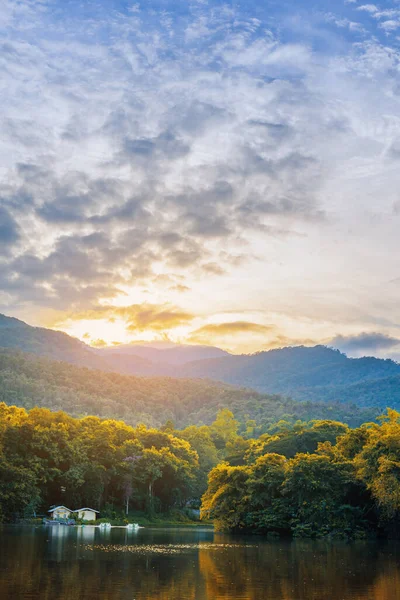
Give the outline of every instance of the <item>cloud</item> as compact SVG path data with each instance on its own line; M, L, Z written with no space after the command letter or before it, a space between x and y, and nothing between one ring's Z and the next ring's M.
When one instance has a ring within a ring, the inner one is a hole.
M236 353L253 353L259 351L264 351L291 346L314 346L319 342L314 339L306 338L296 338L290 337L284 334L277 325L273 324L267 325L251 321L237 321L207 324L191 332L186 340L190 343L205 344L214 344Z
M243 321L236 321L227 323L213 324L207 325L192 333L195 334L215 334L213 333L228 335L245 332L262 333L264 334L274 328L273 326L269 326Z
M292 337L328 337L349 319L362 329L376 328L386 320L399 323L398 291L381 292L381 282L396 278L398 249L398 152L400 133L398 64L400 56L393 34L399 8L384 9L371 4L336 3L333 14L309 13L300 2L275 3L273 7L252 2L229 6L211 3L166 3L168 14L151 10L143 4L130 11L114 0L84 8L83 4L57 3L7 0L0 6L0 25L4 39L0 54L3 83L0 196L0 308L16 311L56 310L66 314L81 315L107 305L143 306L146 297L159 309L115 316L131 327L173 327L201 314L204 322L233 308L240 323L249 305L265 324L276 315L290 323L306 320L311 332L295 331ZM176 294L185 291L181 308L174 305Z
M375 355L381 352L388 352L393 351L396 347L400 346L400 340L389 335L378 333L366 333L365 332L352 336L342 336L340 335L331 340L330 345L340 350L353 356Z
M400 20L396 20L391 19L384 21L380 24L380 27L384 30L388 32L397 30L400 26Z
M97 306L96 308L69 314L60 321L52 324L56 326L61 326L67 322L105 320L112 321L116 319L121 319L125 324L126 330L131 333L151 330L157 332L175 328L192 322L196 316L175 306L167 304L162 305L148 304L133 304L128 306L115 306L111 305Z
M358 11L364 11L369 13L374 14L378 12L378 9L376 5L372 4L365 4L358 7L357 8Z
M147 307L143 305L139 307L130 307L129 314L129 321L128 331L145 331L149 329L159 331L176 327L190 323L195 317L190 313L171 307L157 307L151 306Z
M386 9L379 9L376 5L372 4L367 4L358 7L357 10L360 11L364 11L368 13L375 19L379 22L378 27L384 31L388 34L391 32L396 31L400 26L400 9L396 8Z
M194 7L183 29L192 31L183 46L169 34L183 26L178 19L167 27L162 19L147 23L145 12L114 12L109 35L104 35L101 9L88 20L71 15L65 20L41 8L32 18L33 5L12 3L3 22L9 39L1 60L9 81L3 121L5 136L2 149L5 176L0 191L10 209L9 226L20 209L22 198L26 204L21 250L6 266L2 282L15 302L29 302L64 307L80 289L85 290L80 300L88 305L108 283L110 296L117 294L120 285L129 286L154 274L154 264L161 263L172 273L192 269L222 277L227 267L210 267L219 263L219 240L233 247L238 239L261 227L265 220L295 216L301 219L317 213L315 193L321 168L314 152L300 147L303 133L282 117L304 93L295 82L275 83L264 77L269 69L275 70L279 64L287 71L295 54L305 67L311 56L302 46L281 46L272 34L260 38L260 22L249 19L229 31L238 14L219 8L211 16ZM209 37L205 44L192 33L205 26ZM85 240L97 234L97 247L85 245ZM45 33L46 29L58 30L58 36L49 38ZM10 149L18 148L18 162L11 159ZM20 39L21 28L27 28L27 40ZM90 84L81 74L90 71ZM16 227L7 231L16 239ZM223 72L214 66L224 64ZM69 285L72 293L64 296ZM65 42L72 36L74 44Z
M107 346L107 343L102 339L97 339L95 340L91 340L90 342L90 346L97 348L102 348Z
M172 285L169 289L172 291L175 291L179 293L184 293L190 291L190 287L181 284L177 284L173 286Z
M0 254L8 254L12 245L16 243L20 237L19 228L15 220L11 215L5 208L0 206Z
M274 326L268 326L256 323L243 321L233 321L235 322L230 322L215 324L208 324L191 332L189 339L190 342L199 343L212 339L216 340L227 337L248 334L253 334L265 336L271 333L275 328Z

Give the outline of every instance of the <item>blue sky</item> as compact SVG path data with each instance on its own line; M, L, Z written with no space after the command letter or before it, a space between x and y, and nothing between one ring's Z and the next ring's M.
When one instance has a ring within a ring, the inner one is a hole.
M6 0L0 5L0 27L2 31L0 146L0 311L43 325L57 327L95 344L157 339L216 344L230 350L247 352L290 344L334 343L354 355L372 353L382 356L400 357L399 267L400 183L400 2L365 3L356 1L274 2L154 2Z

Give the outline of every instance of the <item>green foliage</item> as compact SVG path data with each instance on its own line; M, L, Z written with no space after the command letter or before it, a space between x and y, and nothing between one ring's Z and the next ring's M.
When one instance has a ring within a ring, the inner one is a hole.
M373 421L380 412L374 409L361 409L353 405L302 402L298 402L285 397L268 394L260 394L251 390L233 388L228 385L204 380L173 379L168 377L135 377L77 367L64 362L58 362L28 354L0 349L0 401L28 409L36 406L49 408L54 411L62 410L75 417L90 415L123 420L132 425L143 423L150 427L161 427L164 423L167 431L171 431L174 427L183 428L193 425L209 425L214 421L219 410L226 409L234 414L239 424L238 433L247 438L256 437L270 430L281 419L290 427L299 420L306 421L313 419L336 419L355 427L366 421ZM226 444L225 436L235 432L237 424L229 420L224 423L218 424L212 435L221 448Z
M198 466L195 475L195 483L193 487L193 495L198 498L200 497L207 487L207 477L212 468L216 466L220 460L220 456L213 440L210 427L206 426L190 426L181 431L175 431L174 435L187 441L190 445L198 454Z
M215 392L216 383L202 383L203 402L185 405L183 412L175 409L174 402L171 410L159 414L159 409L147 411L136 406L131 411L125 394L121 403L121 379L110 395L110 385L101 393L101 385L79 385L77 390L71 383L72 372L56 382L55 402L75 401L74 406L67 406L68 412L78 417L80 406L83 414L95 414L98 397L111 399L113 406L102 406L100 416L116 416L136 425L132 418L141 414L140 420L155 427L171 418L180 427L201 423L210 424L219 408L227 407L232 410L241 423L244 434L246 421L256 421L262 429L267 415L269 424L280 419L285 413L307 420L312 418L341 420L353 427L374 418L376 414L364 415L356 422L359 416L349 405L368 407L400 407L400 365L393 361L369 357L351 359L337 350L323 346L307 347L290 347L247 355L223 355L200 360L194 359L199 356L199 347L179 347L172 350L172 355L186 356L188 363L174 364L153 359L157 350L147 348L142 355L124 354L125 349L96 351L78 340L60 332L30 326L19 320L0 315L0 345L8 353L18 350L106 372L152 376L159 389L171 386L156 376L165 376L214 379L228 384L257 389L262 395L243 390L219 403L220 395ZM50 393L45 377L37 381L37 375L19 380L8 371L7 382L13 387L0 400L17 405L31 391L41 397L35 383ZM299 412L289 405L289 410L282 410L285 400L270 395L277 394L318 405L325 403L325 407L310 406L314 413L307 412L305 407ZM210 392L217 401L210 412L206 398L210 396L209 386L215 388ZM274 402L281 404L280 414L268 410ZM161 392L164 397L172 395L172 389ZM48 407L58 409L66 407L48 403ZM116 408L125 412L109 412ZM226 386L220 386L223 396ZM94 378L103 379L98 373ZM28 403L26 409L34 406ZM270 394L265 399L264 392Z
M317 450L319 443L328 441L335 442L337 437L348 432L349 428L345 424L334 421L313 421L309 423L298 422L291 426L286 422L282 421L270 429L274 433L262 435L251 447L251 453L258 455L269 453L274 453L283 455L288 458L292 458L299 453L311 453Z
M111 522L128 522L139 511L145 511L152 521L162 514L178 514L180 519L187 519L185 506L197 506L202 494L201 514L204 519L213 519L217 528L224 530L302 536L364 537L373 534L400 535L400 414L390 408L385 416L354 429L339 421L327 419L309 421L295 418L273 405L279 419L259 425L251 417L251 403L244 403L238 421L230 408L217 406L221 399L250 392L229 389L205 382L189 382L182 380L161 380L167 387L162 394L152 380L97 373L100 381L95 380L96 372L44 360L40 376L59 383L61 375L69 386L71 373L77 376L74 389L101 388L104 395L115 390L124 405L139 390L159 390L159 406L179 390L182 396L170 400L176 411L160 430L139 423L134 427L121 421L90 416L75 418L62 411L53 412L47 408L33 408L28 412L23 408L0 403L0 518L7 521L17 518L30 518L57 503L72 507L90 506L101 511L101 516ZM197 394L218 390L220 397L213 405L216 415L209 425L190 425L180 430L173 424L183 418L182 406L195 410L184 394L198 384ZM16 359L0 353L0 371L6 382ZM22 363L35 381L39 359L23 358ZM257 402L272 402L271 397L258 396ZM285 401L275 398L276 403Z
M397 525L396 521L400 513L400 413L389 409L387 415L381 419L381 425L372 424L361 429L364 439L364 443L361 449L354 457L354 461L359 479L365 484L375 500L380 513L381 522L386 524L393 522ZM344 439L337 450L347 449Z
M35 485L35 477L31 470L8 461L6 456L0 456L0 520L9 520L15 515L27 517L33 516L40 502L40 491Z
M381 424L371 423L354 430L340 423L323 421L296 425L291 428L281 423L275 436L265 436L252 442L245 465L237 467L223 463L211 471L207 490L203 497L202 514L216 520L216 525L221 529L235 531L252 531L264 534L274 532L302 537L332 536L350 538L387 534L399 536L400 530L400 414L390 409L387 415L381 418ZM312 446L308 452L295 452L300 444L298 436ZM286 456L268 451L273 447L285 450Z
M246 513L247 498L243 491L249 476L249 471L247 467L231 467L224 462L213 469L210 474L208 484L208 488L203 497L203 501L201 511L201 518L212 518L217 529L227 529L233 531L243 528L244 525L243 518Z
M121 511L127 507L127 487L134 508L153 512L158 507L166 510L184 506L187 500L192 497L194 489L199 489L198 474L198 456L187 441L166 433L140 426L135 429L121 422L90 417L75 419L62 412L54 413L46 409L35 408L29 412L0 404L0 510L3 520L24 516L32 516L38 508L45 512L50 505L61 504L71 507L90 506L94 508Z
M233 385L252 387L258 391L286 395L301 401L355 403L363 406L400 407L400 365L393 361L369 357L352 359L336 350L322 346L313 347L291 347L257 353L249 356L230 356L204 361L196 361L183 367L180 374L190 377L206 377L224 381Z

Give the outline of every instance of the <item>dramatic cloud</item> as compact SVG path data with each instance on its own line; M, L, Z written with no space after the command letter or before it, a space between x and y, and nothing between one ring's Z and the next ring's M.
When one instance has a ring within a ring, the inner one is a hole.
M138 332L176 330L178 338L235 337L246 349L262 347L271 322L275 328L271 340L329 339L339 330L344 337L375 329L394 337L400 320L398 267L400 112L397 100L400 87L400 52L396 35L400 16L399 3L326 2L328 11L315 10L304 0L270 4L252 0L241 5L197 2L152 2L128 6L116 0L91 5L50 0L5 0L0 6L2 97L0 152L0 309L39 324L52 322L82 337L88 330L92 339L128 341ZM233 323L253 325L254 329L208 330L210 322L226 326L227 313L235 314ZM109 318L117 319L114 332L109 329Z
M139 304L127 306L99 306L94 309L68 315L63 322L53 324L59 326L68 321L89 321L107 320L111 323L117 319L119 319L123 321L127 330L131 332L140 332L148 330L157 331L162 331L188 324L193 321L195 317L191 314L171 305L162 305Z
M133 331L144 331L148 329L157 330L165 330L187 324L189 322L193 321L194 316L189 313L172 308L162 307L136 307L132 313L132 306L129 312L129 323L128 330Z

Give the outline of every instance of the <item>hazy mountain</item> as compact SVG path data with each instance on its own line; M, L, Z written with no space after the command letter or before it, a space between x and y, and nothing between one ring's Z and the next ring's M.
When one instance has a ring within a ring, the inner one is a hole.
M359 408L355 405L334 403L301 402L276 395L258 393L252 390L235 388L229 385L208 380L164 377L136 377L78 367L67 363L7 349L0 350L0 401L29 409L35 406L47 407L53 410L63 410L74 416L95 415L109 418L122 419L131 424L142 422L148 425L159 426L170 419L179 427L195 424L209 424L214 420L219 409L227 407L232 410L244 429L247 419L254 419L258 427L258 433L262 433L270 425L282 419L291 421L317 419L334 419L346 422L353 426L375 419L381 411L373 408Z
M288 395L299 400L319 399L324 400L352 401L363 404L386 406L400 403L400 365L392 360L386 360L369 357L353 359L338 351L324 346L285 348L251 355L232 356L210 360L193 362L183 366L180 371L180 376L193 377L207 377L242 386L250 386L257 390ZM365 401L368 394L369 400Z
M45 328L33 327L20 320L0 314L0 347L16 349L64 361L83 366L105 370L114 370L121 373L144 375L170 374L172 366L179 365L198 360L230 356L228 352L210 346L179 345L168 342L159 342L121 345L99 349L94 349L81 341L64 333Z
M125 345L99 350L95 350L76 339L63 333L41 328L32 327L18 320L0 315L0 347L18 349L88 367L130 375L162 376L211 379L268 393L281 394L299 400L353 402L363 406L400 407L400 365L394 361L374 358L350 358L337 350L322 346L285 348L251 355L232 355L218 348L202 346L180 346L167 343L156 343L156 347L146 343Z
M232 356L227 352L216 347L197 345L181 345L166 343L166 347L161 346L156 341L155 345L150 343L146 344L135 344L119 345L115 347L107 347L98 350L98 353L108 359L111 356L119 355L139 357L157 364L180 365L199 360L219 358L227 356Z
M17 319L0 314L0 347L20 350L56 359L91 368L104 369L111 369L103 358L99 356L88 346L79 340L64 333L44 328L37 327L33 327Z

